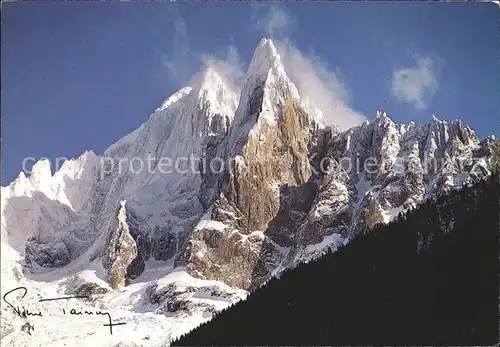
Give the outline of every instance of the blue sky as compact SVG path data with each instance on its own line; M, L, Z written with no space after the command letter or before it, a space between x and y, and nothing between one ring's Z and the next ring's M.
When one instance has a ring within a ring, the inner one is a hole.
M236 85L240 82L255 47L262 36L272 37L287 57L288 65L306 92L317 92L314 100L324 107L339 105L343 111L331 117L347 126L356 119L373 119L377 109L384 109L396 122L428 122L433 114L445 120L460 118L472 126L481 137L493 134L500 135L500 49L500 7L492 3L416 3L368 2L318 3L305 2L265 5L253 3L163 3L18 2L2 4L2 185L8 184L20 171L24 157L75 157L90 148L100 155L111 144L140 125L167 96L186 84L194 74L207 65L218 66Z

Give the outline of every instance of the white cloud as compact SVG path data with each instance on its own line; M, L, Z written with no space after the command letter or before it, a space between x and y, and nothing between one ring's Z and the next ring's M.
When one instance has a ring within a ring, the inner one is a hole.
M429 101L435 94L438 88L438 79L435 67L435 61L429 56L425 57L415 56L415 67L400 68L394 71L392 77L392 88L391 86L392 95L399 100L413 105L418 110L425 109Z
M252 22L254 28L262 32L266 35L272 37L283 34L296 25L296 19L282 8L275 5L256 4L254 8L255 9Z
M318 56L313 53L307 55L301 52L290 40L286 39L275 42L276 46L286 70L288 76L296 85L302 98L321 110L325 119L329 124L333 123L343 130L359 124L367 118L357 111L348 106L349 96L346 87L339 74L329 69L328 64Z
M209 54L205 53L201 55L201 58L204 68L203 70L210 68L214 70L227 81L229 85L235 92L239 93L239 90L245 75L244 65L240 58L236 47L232 44L226 48L226 54L222 56L217 56L213 54Z
M186 23L180 15L177 15L174 21L173 40L172 50L169 54L164 56L163 61L164 66L166 67L170 77L178 81L185 81L191 68L190 63L193 61L189 44Z
M209 68L213 69L228 82L229 86L233 88L237 93L242 80L244 76L243 64L240 59L238 52L234 44L230 44L225 49L219 50L220 54L201 53L189 44L189 33L185 22L180 14L176 14L173 31L174 35L172 48L171 52L163 57L163 65L167 68L168 76L178 84L178 88L193 84L202 72Z

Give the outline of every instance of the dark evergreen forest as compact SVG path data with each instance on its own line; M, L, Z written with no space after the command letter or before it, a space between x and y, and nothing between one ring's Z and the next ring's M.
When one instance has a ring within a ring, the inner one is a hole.
M313 262L301 265L253 292L247 299L217 314L215 318L174 342L173 346L307 345L492 345L498 342L499 212L499 182L497 174L487 180L440 197L400 216L397 220L387 225L379 226L357 237L347 245Z

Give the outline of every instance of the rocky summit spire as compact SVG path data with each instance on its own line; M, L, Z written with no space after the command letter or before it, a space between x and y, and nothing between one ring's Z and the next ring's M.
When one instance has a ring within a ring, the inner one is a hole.
M259 43L255 50L244 81L237 110L235 114L235 126L242 128L253 127L253 123L260 123L274 124L277 120L277 105L284 105L287 98L289 96L297 100L299 99L298 91L294 84L290 82L286 74L284 66L273 42L269 39L263 38ZM243 125L251 122L252 125L245 126Z
M292 194L312 196L313 185L306 184L311 175L308 153L308 146L310 142L310 117L300 101L297 90L287 77L282 62L272 41L268 39L262 39L256 48L245 79L238 107L223 156L231 161L234 157L234 165L228 167L220 181L221 193L213 203L211 217L212 221L234 235L255 235L251 237L242 237L242 248L268 255L273 258L261 264L257 264L258 257L248 253L244 256L250 259L241 270L237 254L241 257L240 243L232 241L222 241L221 246L214 249L205 249L206 238L213 234L203 223L190 235L186 249L182 257L184 263L188 263L188 272L219 278L234 286L248 288L266 278L275 267L267 266L283 260L278 248L268 238L274 229L270 224L277 218L286 217L279 215L281 204L289 203ZM285 243L290 243L291 234L275 236ZM258 266L258 280L254 278L252 270ZM291 187L290 191L280 192L280 186ZM205 258L199 258L203 253Z
M259 43L255 50L247 72L247 78L250 79L253 77L257 78L266 77L270 70L274 72L278 72L280 74L284 74L284 68L279 55L276 49L274 44L271 39L263 38Z

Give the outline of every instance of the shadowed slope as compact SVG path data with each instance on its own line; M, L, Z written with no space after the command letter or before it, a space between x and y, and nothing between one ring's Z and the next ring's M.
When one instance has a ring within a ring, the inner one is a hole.
M304 264L257 290L244 301L220 313L211 321L204 324L172 344L177 346L280 345L390 345L394 344L437 345L492 345L498 341L498 267L499 183L497 174L489 179L426 203L387 226L377 227L365 235L361 235L347 245L317 261Z

